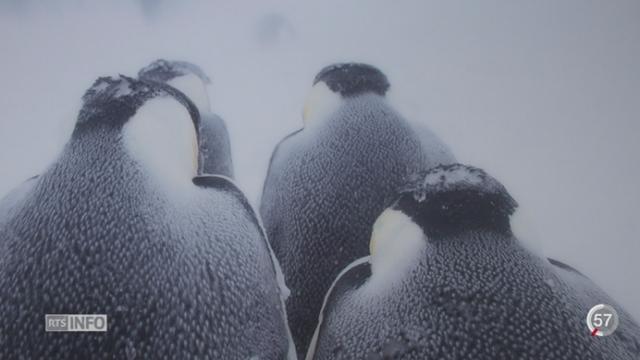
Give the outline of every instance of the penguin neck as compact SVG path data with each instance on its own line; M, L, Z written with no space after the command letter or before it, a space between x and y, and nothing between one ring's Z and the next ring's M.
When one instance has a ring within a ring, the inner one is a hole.
M508 236L512 235L509 216L504 214L490 211L484 208L479 208L479 211L475 211L463 212L459 211L459 206L455 207L445 203L439 206L437 202L428 207L420 209L412 207L408 207L413 203L403 205L408 208L404 210L421 227L428 238L433 239L451 239L471 237L475 234L488 233L493 233L497 235Z
M370 244L370 259L372 274L368 282L367 288L376 291L398 284L411 270L420 259L427 246L427 242L423 233L419 226L403 213L393 209L386 209L377 219L373 226Z
M138 165L153 184L160 187L160 191L168 196L182 198L192 187L192 178L197 175L198 161L198 149L197 132L189 115L181 104L171 99L158 98L149 100L122 128L122 144L126 152Z
M91 131L78 138L71 141L54 167L50 179L58 184L62 193L66 191L76 192L80 189L83 193L83 197L71 196L71 200L85 201L89 198L98 199L105 211L112 211L117 212L114 206L121 206L123 203L133 207L145 204L154 204L151 208L158 210L158 206L170 205L179 206L190 203L200 195L199 189L193 185L190 179L186 185L181 181L177 182L172 179L158 178L158 174L154 173L137 158L132 156L125 143L121 141L121 133L115 129L106 129L102 131Z
M511 233L509 232L481 229L475 229L471 230L468 230L457 233L434 237L428 237L429 247L445 249L450 247L459 248L464 248L468 247L473 248L493 248L511 245L515 243L515 239Z
M139 203L145 195L145 191L141 185L144 181L144 175L118 142L118 130L103 127L81 134L75 134L66 146L59 158L43 176L46 180L49 188L55 188L55 193L51 196L62 196L66 202L78 202L69 205L72 209L76 206L86 206L87 201L98 199L104 211L111 211L112 203L122 203L125 198L131 204ZM83 196L68 196L69 193L79 194Z
M336 102L322 105L320 110L312 111L309 118L305 123L305 129L324 131L337 132L341 134L349 134L357 136L365 136L358 132L367 129L379 129L378 126L388 120L387 115L396 113L389 104L385 97L372 93L365 93L345 98L341 98L339 103Z
M344 98L338 93L334 92L323 82L319 82L313 86L306 99L303 110L303 121L305 128L327 121L344 103Z

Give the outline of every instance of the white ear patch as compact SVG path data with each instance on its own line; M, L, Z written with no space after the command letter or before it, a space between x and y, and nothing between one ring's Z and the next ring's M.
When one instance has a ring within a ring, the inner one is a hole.
M306 99L303 110L303 120L305 125L325 119L338 109L341 105L343 101L341 97L338 93L335 93L322 81L315 84L311 89Z
M189 74L180 76L170 80L167 83L184 93L198 108L201 113L207 113L211 111L209 98L205 83L195 74Z
M197 136L194 124L186 108L176 100L170 97L159 97L147 101L125 125L123 129L123 140L126 148L134 160L138 161L156 182L173 190L181 188L185 185L191 185L192 178L197 174Z
M421 256L424 256L424 250L427 244L425 236L421 228L406 215L400 211L387 208L378 218L374 224L370 244L372 274L367 284L367 288L374 289L390 285L404 278L408 272L413 268Z

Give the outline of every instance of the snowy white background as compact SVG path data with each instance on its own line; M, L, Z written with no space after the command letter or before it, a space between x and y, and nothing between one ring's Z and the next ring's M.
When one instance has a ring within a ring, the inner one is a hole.
M37 1L0 1L0 197L28 177L41 172L54 159L71 133L82 94L98 75L132 74L155 58L182 59L198 63L214 79L211 94L213 109L225 118L230 130L238 181L256 204L271 151L282 136L300 127L303 100L318 69L335 61L366 61L379 67L391 78L393 99L404 116L426 123L450 145L461 162L482 167L502 181L521 204L516 229L525 244L581 269L640 319L640 222L640 141L640 1L441 1L346 2L186 1Z

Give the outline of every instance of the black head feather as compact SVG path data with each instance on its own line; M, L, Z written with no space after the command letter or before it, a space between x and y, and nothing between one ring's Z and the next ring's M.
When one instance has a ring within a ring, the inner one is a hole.
M187 108L197 130L199 127L200 117L197 107L180 91L170 86L158 82L134 79L123 75L116 77L99 77L82 97L83 105L79 113L75 129L81 129L96 125L102 125L118 127L126 123L146 101L159 96L170 96Z
M404 187L399 190L400 197L393 206L396 210L401 210L415 221L430 238L435 238L448 236L471 230L487 230L511 234L509 218L515 211L517 204L501 183L480 169L459 164L439 166L416 175Z
M334 92L340 93L344 97L351 97L370 92L383 96L385 95L390 86L387 77L378 69L371 65L359 63L340 63L327 66L318 73L313 82L314 85L322 80Z
M170 61L162 59L158 59L140 70L138 74L139 78L165 83L177 77L184 76L184 75L193 74L197 76L206 84L211 83L210 79L202 69L195 64L184 61Z

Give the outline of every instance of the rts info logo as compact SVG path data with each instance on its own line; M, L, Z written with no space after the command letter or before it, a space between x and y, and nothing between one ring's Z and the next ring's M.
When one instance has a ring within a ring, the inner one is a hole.
M50 332L107 332L107 315L101 314L45 314L45 331Z

